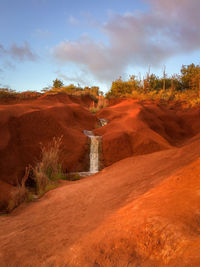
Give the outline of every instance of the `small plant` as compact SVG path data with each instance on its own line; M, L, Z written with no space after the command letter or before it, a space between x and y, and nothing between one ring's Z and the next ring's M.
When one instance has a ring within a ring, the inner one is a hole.
M58 179L62 179L65 175L62 171L62 167L59 161L60 159L60 148L62 141L62 136L60 137L54 137L53 140L46 145L45 146L41 145L41 161L36 164L35 168L33 168L33 172L34 178L36 182L36 190L37 194L41 195L42 194L46 191L50 184L55 184Z
M97 107L92 107L88 110L92 113L93 113L93 114L98 112L99 110L99 108Z

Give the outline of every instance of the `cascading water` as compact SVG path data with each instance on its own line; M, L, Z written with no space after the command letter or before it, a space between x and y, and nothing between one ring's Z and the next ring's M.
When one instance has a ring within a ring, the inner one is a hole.
M95 173L99 171L99 150L100 138L102 137L98 136L91 136L90 139L90 171L91 173Z
M90 173L95 173L99 171L99 150L101 137L99 136L94 136L93 132L91 131L86 131L85 129L84 134L90 138Z
M93 174L99 172L100 168L100 146L102 137L100 136L95 136L93 132L92 131L84 130L83 132L90 140L90 153L89 157L90 161L90 167L88 172L79 172L77 173L82 177L88 176ZM99 120L101 127L107 125L108 121L107 119L99 119ZM72 172L71 174L78 174Z

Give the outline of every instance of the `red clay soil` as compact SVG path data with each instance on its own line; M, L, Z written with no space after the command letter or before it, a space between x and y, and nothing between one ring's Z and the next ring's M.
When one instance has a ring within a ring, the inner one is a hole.
M51 191L37 201L20 206L8 216L0 216L0 258L1 266L73 266L116 266L200 266L200 235L199 231L200 189L199 175L200 171L200 141L197 140L181 148L174 148L146 155L127 158L116 163L95 175L76 182L64 183L61 187Z
M86 167L88 160L88 146L86 137L81 133L85 129L93 129L95 133L104 137L102 146L105 168L100 173L76 182L62 182L60 187L47 193L40 199L28 204L23 204L7 216L0 216L0 266L54 266L85 267L158 266L200 266L200 184L199 179L200 175L200 108L184 110L176 106L169 107L150 102L140 102L136 100L124 100L100 111L96 116L110 120L107 126L94 129L97 123L96 117L89 112L84 104L66 96L48 96L28 103L15 105L0 106L0 126L2 130L0 134L0 161L1 177L0 185L4 190L1 194L6 198L6 194L22 175L25 167L39 157L39 142L48 142L54 135L59 136L63 133L64 166L69 169Z
M200 118L200 109L183 110L179 107L174 106L170 107L157 104L149 101L143 102L131 99L126 99L116 104L103 109L97 113L97 117L108 119L109 123L105 126L94 131L96 135L99 135L103 137L103 148L104 166L108 166L126 157L144 154L170 148L172 146L179 146L189 138L190 138L200 131L200 126L199 122Z
M88 158L89 151L87 138L83 133L84 129L90 130L94 128L97 121L96 117L90 113L86 107L93 101L87 97L74 97L62 95L44 96L32 101L22 102L21 104L5 105L0 105L0 179L0 210L5 201L5 183L15 186L20 182L24 175L25 169L30 163L33 167L40 158L41 150L40 142L44 145L52 141L53 137L63 136L62 143L62 161L64 170L69 171L85 171L89 168Z

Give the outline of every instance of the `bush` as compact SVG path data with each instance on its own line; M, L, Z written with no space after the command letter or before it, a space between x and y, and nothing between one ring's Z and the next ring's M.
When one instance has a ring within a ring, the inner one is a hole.
M18 93L14 90L7 88L0 88L0 98L16 98L17 94Z
M36 188L37 194L41 195L42 194L47 191L47 188L51 185L55 184L55 183L58 179L62 179L65 176L62 170L62 167L60 161L59 163L60 155L60 148L62 141L62 137L54 137L52 141L50 142L45 146L41 146L41 161L36 164L35 168L33 168L33 173L36 184Z
M94 114L98 112L100 109L101 108L96 107L93 107L89 108L89 111Z
M55 79L53 82L53 87L56 88L60 88L64 86L62 85L64 85L62 81L58 79Z
M5 99L23 100L34 99L39 98L37 97L41 96L41 93L35 91L31 91L17 92L14 90L6 88L0 88L0 98Z

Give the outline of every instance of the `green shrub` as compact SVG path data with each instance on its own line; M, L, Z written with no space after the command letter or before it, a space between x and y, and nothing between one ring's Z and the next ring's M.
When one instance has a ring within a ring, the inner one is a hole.
M89 108L89 111L94 114L98 112L100 109L101 108L96 107L93 107Z

